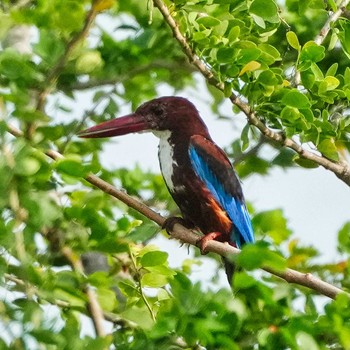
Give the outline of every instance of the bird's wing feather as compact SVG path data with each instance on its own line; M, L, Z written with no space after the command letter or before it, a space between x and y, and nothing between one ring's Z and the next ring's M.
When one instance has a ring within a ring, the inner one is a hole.
M214 196L217 201L226 212L236 228L231 232L231 239L239 248L243 243L254 242L254 236L250 218L246 208L240 183L225 153L213 142L200 135L195 135L191 137L189 148L189 154L192 165L196 173L204 183L208 189Z

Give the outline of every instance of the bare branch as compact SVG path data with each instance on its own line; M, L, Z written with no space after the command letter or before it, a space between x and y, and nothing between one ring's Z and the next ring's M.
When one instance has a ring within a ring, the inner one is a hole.
M336 176L349 186L350 186L350 165L344 161L334 162L322 156L307 150L293 140L285 137L284 135L276 132L269 128L264 124L250 107L250 106L234 93L232 92L229 98L231 102L235 105L246 115L248 122L258 128L265 137L293 150L301 157L314 162L333 172ZM189 45L185 37L180 31L178 26L167 7L162 0L153 0L156 7L159 9L165 20L171 29L175 38L179 43L184 52L190 61L208 81L212 85L224 92L224 84L217 79L209 68L195 53Z
M283 272L274 270L268 267L263 267L264 270L290 283L298 284L309 288L319 293L334 299L340 293L347 293L337 287L325 282L314 276L308 273L302 273L291 269L287 269ZM165 223L165 218L147 206L139 200L130 196L124 191L116 188L93 174L90 174L84 178L91 184L99 188L106 193L118 199L130 207L134 209L159 225L161 226ZM186 228L179 224L175 224L171 236L174 238L186 243L196 246L198 241L199 236L194 232ZM207 250L223 256L231 256L234 254L239 254L240 250L227 244L215 241L208 241ZM53 150L49 150L44 153L54 160L65 158L61 154ZM19 137L23 135L21 131L12 126L8 126L8 131L14 136Z

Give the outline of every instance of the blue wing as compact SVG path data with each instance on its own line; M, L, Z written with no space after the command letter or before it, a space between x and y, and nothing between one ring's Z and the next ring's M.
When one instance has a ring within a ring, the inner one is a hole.
M219 204L224 209L234 225L231 234L231 241L235 243L239 248L245 243L250 243L254 242L254 236L250 217L245 205L244 199L240 183L229 161L223 151L211 141L199 135L196 135L191 138L189 149L190 160L195 171Z

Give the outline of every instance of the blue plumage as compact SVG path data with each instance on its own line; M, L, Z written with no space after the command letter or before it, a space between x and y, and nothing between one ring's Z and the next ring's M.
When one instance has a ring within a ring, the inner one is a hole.
M205 184L208 189L220 205L226 212L233 223L233 227L230 239L239 248L245 243L254 243L254 238L253 231L250 218L244 202L226 192L222 183L220 183L214 171L210 168L208 164L198 153L192 144L189 149L189 152L192 165L196 173Z

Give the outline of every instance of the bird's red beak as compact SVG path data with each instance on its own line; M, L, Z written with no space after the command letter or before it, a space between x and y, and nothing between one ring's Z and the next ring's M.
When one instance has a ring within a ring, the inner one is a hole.
M79 132L77 136L84 138L97 138L117 136L123 135L131 133L143 131L147 129L147 125L144 119L139 115L133 112L132 114L122 117L107 121L87 129Z

